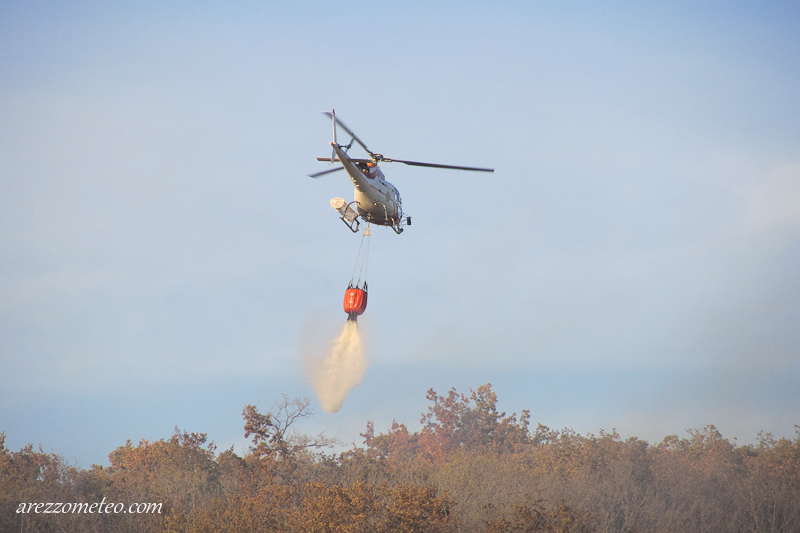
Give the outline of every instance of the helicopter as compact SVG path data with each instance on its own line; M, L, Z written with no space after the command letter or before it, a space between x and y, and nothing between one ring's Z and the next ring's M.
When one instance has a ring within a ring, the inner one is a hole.
M400 234L406 225L411 225L411 218L403 212L400 194L397 188L386 180L378 164L394 162L415 166L485 172L494 172L494 169L429 163L388 158L381 154L372 152L335 114L335 110L322 113L332 119L333 137L331 157L318 157L317 161L342 164L338 167L308 175L315 178L344 169L355 186L355 200L349 203L341 198L333 198L330 203L340 215L341 219L353 233L359 232L359 220L372 224L390 227L395 233ZM347 153L352 146L353 142L357 143L369 154L369 158L351 158ZM337 141L337 124L352 138L348 145L340 145Z

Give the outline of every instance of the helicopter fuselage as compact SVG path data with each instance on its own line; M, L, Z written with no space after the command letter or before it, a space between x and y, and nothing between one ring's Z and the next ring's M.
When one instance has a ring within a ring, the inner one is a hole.
M403 217L402 204L399 192L396 187L387 181L377 164L351 160L347 155L337 144L331 143L335 152L355 187L355 205L357 213L364 221L378 225L389 226L398 231L403 231L400 227Z

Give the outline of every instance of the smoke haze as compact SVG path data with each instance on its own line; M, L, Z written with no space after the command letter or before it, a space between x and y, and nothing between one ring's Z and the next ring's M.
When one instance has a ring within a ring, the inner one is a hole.
M308 377L325 412L330 413L338 412L351 388L359 384L363 376L367 363L362 341L356 321L347 321L336 339L330 343L327 354L324 359L312 352L307 352L305 362Z

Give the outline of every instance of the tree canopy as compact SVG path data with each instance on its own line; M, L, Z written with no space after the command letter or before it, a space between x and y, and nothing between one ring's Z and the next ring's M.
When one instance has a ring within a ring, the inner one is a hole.
M219 452L205 434L176 430L172 436L155 441L127 442L109 453L110 466L83 470L67 464L60 456L27 446L14 453L5 446L5 435L0 432L0 531L176 532L193 533L217 531L428 533L449 532L557 532L704 531L757 532L800 531L800 437L788 439L761 433L757 445L739 446L723 437L713 425L689 431L686 437L671 435L653 445L636 438L622 440L615 431L581 435L569 429L554 430L540 424L532 432L528 409L519 416L499 411L497 395L488 383L464 395L453 388L444 395L428 390L429 406L415 432L396 420L384 433L376 433L374 423L367 420L363 445L336 454L329 450L335 440L324 435L308 436L297 431L297 422L314 414L307 399L282 396L266 414L249 404L243 409L244 433L252 445L242 457L230 449ZM68 502L93 504L101 501L158 504L159 513L25 512L25 502Z

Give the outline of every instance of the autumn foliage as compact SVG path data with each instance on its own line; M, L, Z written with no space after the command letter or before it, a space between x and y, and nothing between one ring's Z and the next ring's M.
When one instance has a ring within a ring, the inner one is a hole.
M429 407L415 432L397 421L383 433L376 433L373 422L367 422L363 444L338 454L326 452L335 442L324 435L310 436L295 432L297 422L311 414L308 400L281 398L270 412L261 413L253 406L244 407L244 434L253 444L242 458L231 449L219 452L205 435L177 431L167 439L124 444L109 454L110 465L83 470L68 465L62 458L29 445L14 453L5 447L5 436L0 432L0 531L174 532L399 533L477 532L486 533L527 532L800 532L800 436L793 441L760 434L758 445L736 446L711 426L688 432L688 437L669 436L655 446L635 438L622 440L616 432L582 435L568 429L554 430L540 424L532 430L528 410L519 416L497 411L497 396L488 384L462 395L452 388L445 396L428 391ZM104 499L116 502L159 502L161 514L15 513L21 502L98 502Z

